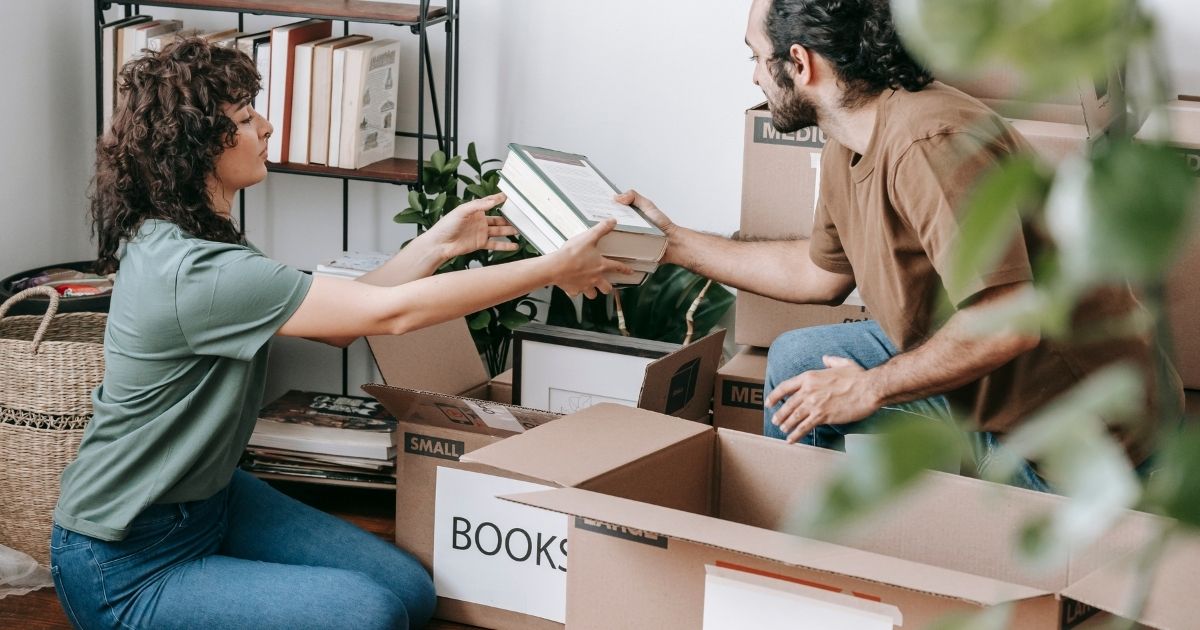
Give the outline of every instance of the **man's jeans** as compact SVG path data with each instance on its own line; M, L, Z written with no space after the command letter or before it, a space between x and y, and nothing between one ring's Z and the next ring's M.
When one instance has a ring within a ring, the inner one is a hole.
M824 369L823 356L848 357L867 369L881 365L899 353L875 321L865 321L792 330L778 337L770 347L764 389L764 397L781 383L803 372ZM822 425L800 439L801 443L844 451L844 436L848 434L875 433L882 430L881 424L897 414L909 414L948 424L954 423L947 399L942 395L887 407L862 420L840 425ZM999 449L999 442L994 434L978 433L971 436L978 473L985 474L993 454ZM1026 464L1010 483L1016 486L1046 492L1052 491L1031 465ZM765 409L764 435L781 439L788 437L770 421L782 403Z
M286 496L240 469L226 488L207 500L150 506L134 520L127 538L118 542L103 541L54 526L51 543L51 569L60 602L73 624L79 628L138 628L391 629L423 626L432 615L436 600L430 576L414 557L376 536Z

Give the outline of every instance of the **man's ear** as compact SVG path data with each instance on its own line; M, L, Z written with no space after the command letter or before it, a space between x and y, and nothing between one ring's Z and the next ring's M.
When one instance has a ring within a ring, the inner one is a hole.
M789 50L793 80L798 85L811 85L816 79L815 70L816 70L812 53L806 48L798 44L793 44Z

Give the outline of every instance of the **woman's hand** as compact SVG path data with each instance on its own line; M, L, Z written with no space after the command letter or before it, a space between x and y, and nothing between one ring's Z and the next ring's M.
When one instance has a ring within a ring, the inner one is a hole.
M546 256L552 261L554 272L554 283L572 297L582 294L591 299L596 297L598 293L608 294L614 289L605 276L610 273L632 273L632 269L626 265L602 256L597 246L599 241L616 227L616 220L610 219L570 239L558 250Z
M464 203L445 215L422 236L427 246L441 254L443 261L461 255L481 250L504 251L515 251L519 245L502 237L516 236L519 232L502 217L486 215L487 211L504 202L506 198L502 192L488 197Z

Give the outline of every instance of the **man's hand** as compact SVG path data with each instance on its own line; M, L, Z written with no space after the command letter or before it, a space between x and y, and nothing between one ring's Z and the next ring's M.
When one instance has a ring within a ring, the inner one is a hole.
M631 189L614 197L616 202L625 205L633 205L639 209L665 234L669 237L676 227L672 221L651 201L640 194L635 190Z
M827 369L807 371L780 384L769 395L766 401L767 407L774 406L786 397L786 401L771 420L787 437L788 443L795 443L818 426L844 424L864 419L879 409L882 405L867 371L851 359L826 355L823 360Z
M486 215L487 211L505 201L506 197L501 193L462 204L444 216L427 231L421 238L426 240L425 245L438 252L444 261L459 255L471 253L483 249L498 251L516 251L518 244L501 237L518 235L518 231L502 217Z

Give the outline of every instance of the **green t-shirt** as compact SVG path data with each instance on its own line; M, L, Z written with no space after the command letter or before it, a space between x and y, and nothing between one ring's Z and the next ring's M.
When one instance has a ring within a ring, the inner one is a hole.
M253 247L208 241L192 237L170 222L147 220L125 247L112 296L105 341L106 368L103 382L93 394L94 416L86 431L76 460L65 470L54 521L66 529L104 540L123 540L130 523L147 505L201 500L212 496L230 481L263 401L269 340L302 303L312 279L307 275L268 259Z

